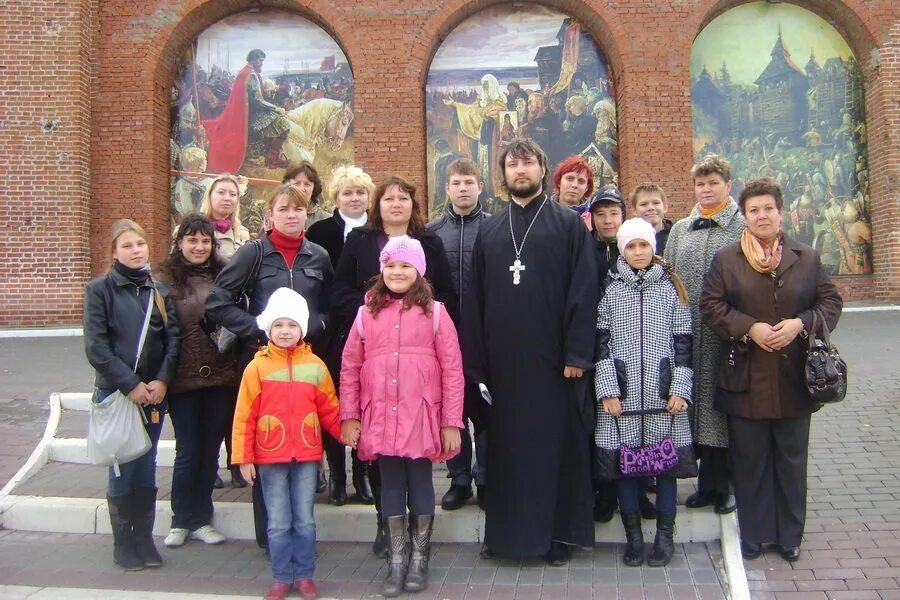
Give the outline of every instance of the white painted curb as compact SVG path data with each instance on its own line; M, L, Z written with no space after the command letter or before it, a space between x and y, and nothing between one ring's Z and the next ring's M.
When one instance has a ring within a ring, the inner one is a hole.
M721 542L727 580L727 591L729 600L750 600L749 588L740 547L740 535L736 513L732 513L720 516Z

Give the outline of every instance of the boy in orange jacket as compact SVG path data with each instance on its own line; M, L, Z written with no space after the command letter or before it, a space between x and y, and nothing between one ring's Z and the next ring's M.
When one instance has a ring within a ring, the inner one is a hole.
M303 598L316 598L318 592L314 581L316 532L313 509L318 477L318 466L323 454L321 427L340 440L340 409L333 382L326 366L303 341L308 322L309 312L305 298L289 288L280 288L272 294L265 309L257 318L257 324L269 337L268 345L257 353L244 372L239 393L232 434L233 461L247 481L255 486L258 475L268 513L268 544L274 581L265 595L266 600L283 600L294 584Z

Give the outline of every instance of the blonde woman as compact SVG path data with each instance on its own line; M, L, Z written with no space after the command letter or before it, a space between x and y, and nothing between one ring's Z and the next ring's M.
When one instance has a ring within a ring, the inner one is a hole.
M107 493L108 507L114 542L114 561L125 570L139 570L145 567L161 567L162 561L152 539L157 491L156 482L156 453L166 408L166 394L177 368L179 348L179 331L173 302L166 287L151 280L149 261L150 252L145 231L134 221L121 219L112 226L110 250L113 263L108 273L89 282L85 291L83 326L87 359L96 372L93 402L100 402L117 390L126 395L146 413L146 429L153 446L147 453L129 462L120 464L118 476L110 466ZM139 343L148 307L151 315L146 337L138 356Z
M207 189L203 197L200 212L207 216L214 226L219 247L218 251L220 256L226 261L230 259L240 247L250 240L250 235L248 229L242 225L240 218L240 207L241 185L239 180L236 176L229 174L222 174L215 178Z

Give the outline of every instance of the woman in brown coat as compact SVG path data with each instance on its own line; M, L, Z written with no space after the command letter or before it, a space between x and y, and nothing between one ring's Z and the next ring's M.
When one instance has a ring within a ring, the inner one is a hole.
M780 227L783 215L783 195L777 184L769 178L748 181L741 193L739 205L748 225L740 241L726 246L716 254L704 283L700 303L701 317L723 340L715 408L727 415L743 555L750 559L760 555L763 543L776 543L786 561L797 560L805 523L807 464L810 415L819 408L805 388L803 371L805 360L806 333L812 330L814 310L820 314L831 331L840 317L843 302L813 249L785 237Z

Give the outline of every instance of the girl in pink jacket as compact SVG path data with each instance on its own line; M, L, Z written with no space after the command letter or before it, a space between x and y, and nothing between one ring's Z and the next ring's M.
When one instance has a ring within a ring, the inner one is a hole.
M429 283L424 278L426 260L420 241L404 236L390 238L380 255L381 276L375 281L359 311L344 348L340 380L342 433L344 442L357 449L361 461L377 460L381 476L381 506L390 540L388 560L389 570L382 589L384 597L397 597L402 591L417 592L427 588L427 571L435 505L435 495L432 480L432 462L445 460L459 453L464 384L457 332L442 303L434 301ZM409 528L406 519L406 506L410 509Z

